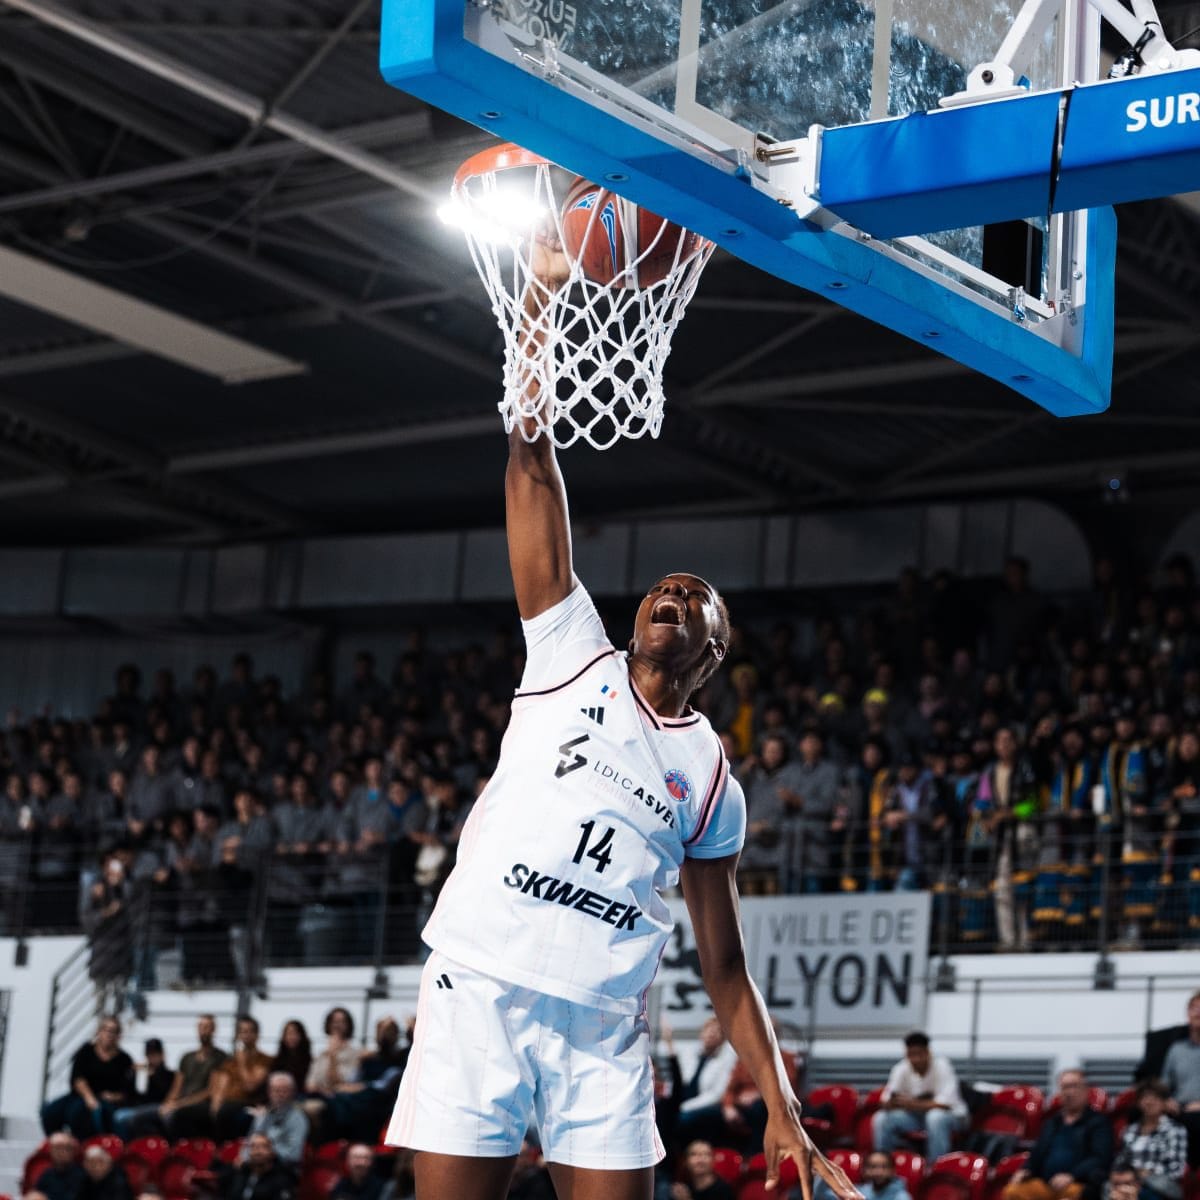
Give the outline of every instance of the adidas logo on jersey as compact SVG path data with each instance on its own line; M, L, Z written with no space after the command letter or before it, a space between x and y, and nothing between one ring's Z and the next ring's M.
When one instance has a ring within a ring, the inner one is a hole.
M444 973L437 977L435 981L437 989L443 989L443 988L452 990L453 986L448 975Z
M580 712L599 725L603 725L605 710L603 706L595 706L593 707L581 707Z

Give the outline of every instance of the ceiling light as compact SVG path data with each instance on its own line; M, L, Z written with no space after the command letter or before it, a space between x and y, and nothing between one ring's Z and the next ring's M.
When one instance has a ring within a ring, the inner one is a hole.
M239 383L304 373L308 369L306 364L277 354L84 277L7 247L0 246L0 294L144 351L216 377L227 383Z
M472 197L470 208L455 197L436 211L445 224L466 230L478 239L497 244L515 243L523 240L542 225L549 213L549 209L532 198L515 192L496 191L480 197Z

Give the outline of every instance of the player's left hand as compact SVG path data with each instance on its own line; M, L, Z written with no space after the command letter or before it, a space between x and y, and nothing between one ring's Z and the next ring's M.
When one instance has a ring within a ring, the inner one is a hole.
M764 1152L767 1166L766 1189L774 1189L778 1186L781 1162L788 1157L797 1165L803 1200L812 1200L813 1180L814 1173L825 1181L839 1200L863 1200L862 1196L843 1170L827 1158L818 1150L801 1124L799 1106L795 1104L786 1110L770 1114L764 1136Z

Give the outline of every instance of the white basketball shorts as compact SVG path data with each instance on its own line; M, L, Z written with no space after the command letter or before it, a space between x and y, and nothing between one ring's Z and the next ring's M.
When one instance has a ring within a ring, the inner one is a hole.
M502 1157L516 1154L530 1125L537 1129L546 1161L593 1169L631 1169L651 1166L662 1159L664 1151L655 1126L648 1026L645 1017L596 1010L478 973L434 952L423 969L413 1044L386 1139L387 1144L457 1156Z

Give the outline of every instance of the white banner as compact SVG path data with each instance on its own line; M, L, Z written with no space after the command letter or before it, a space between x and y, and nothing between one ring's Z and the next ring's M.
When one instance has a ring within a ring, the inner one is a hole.
M930 898L925 892L745 898L740 904L749 968L774 1018L821 1036L904 1033L923 1026L925 1017ZM677 930L664 956L657 977L657 1005L674 1030L687 1034L697 1030L712 1010L700 978L698 955L686 907L681 899L669 901Z

